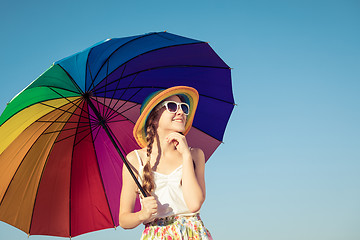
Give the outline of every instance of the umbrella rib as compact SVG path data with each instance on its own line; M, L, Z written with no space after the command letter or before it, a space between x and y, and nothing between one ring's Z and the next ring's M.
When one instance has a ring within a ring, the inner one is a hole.
M107 86L108 76L108 71L109 65L109 61L107 61L106 76L105 81ZM107 91L107 87L105 85L105 92L103 100L103 105L105 105L105 99ZM103 116L105 116L105 108L103 108L102 115Z
M79 92L78 92L64 88L56 86L46 85L40 85L35 87L46 87L51 89L52 91L53 89L54 88L66 91L80 95L82 94ZM55 93L59 94L58 92Z
M92 83L94 82L91 72L90 67L88 64L88 57L87 60L86 66L89 70L89 72L91 80ZM96 103L98 107L98 109L100 109L99 106L96 94L94 97L96 98ZM89 87L89 90L92 85L93 84L91 84ZM85 87L86 89L86 86Z
M67 111L60 108L56 107L43 103L38 103L40 104L54 109L55 110L59 110L64 112L65 113L70 113L76 116L80 116L80 115L73 113ZM53 121L37 120L35 121L38 122L53 122ZM61 123L61 121L56 121L59 123ZM91 116L93 118L94 118L92 115L88 115ZM94 119L94 121L95 120L97 119Z
M167 40L171 40L172 42L172 39L170 38L168 38L164 36L157 33L159 36L159 37L163 38ZM164 32L166 32L165 30Z
M117 115L115 115L110 118L109 117L107 122L111 122L111 120L112 120L117 116L121 116L126 117L122 114L125 112L139 105L140 104L135 103L134 105L120 112L116 112ZM114 121L112 122L117 122L122 120L117 120L119 121ZM127 118L129 120L133 123L135 124L135 123L131 121L131 120Z
M87 134L79 140L80 141L75 142L74 146L78 145L81 141L91 134L91 129L90 129L88 134ZM89 129L86 129L84 130L76 133L79 134L77 133L82 133L88 130ZM99 127L100 126L96 126L95 129Z
M122 114L127 111L139 105L138 103L134 103L134 105L130 107L128 107L128 108L121 111L122 112L117 112L119 115L124 116ZM111 117L113 118L110 118L111 121L114 117Z
M121 79L129 77L133 75L138 74L152 70L162 69L169 68L178 68L182 67L184 68L188 67L201 68L206 68L230 70L228 69L230 68L212 66L200 65L170 65L166 66L162 66L150 68L138 71L127 75L120 78L114 80L106 84L109 85L110 85L117 81L121 80ZM96 90L97 93L103 93L103 91L97 91L105 87L107 85L104 85Z
M83 92L76 82L74 80L70 74L59 64L56 65L59 66L67 75L74 85L78 90L79 91L78 93L82 94Z
M48 107L52 108L56 110L64 111L66 111L59 108L60 107L55 107L48 104L42 103L44 102L40 102L38 103ZM80 103L79 105L77 105L73 102L77 102L77 101L81 102L83 100L81 99L76 99L75 101L71 101L67 99L68 101L74 105L74 106L79 107ZM96 120L94 117L87 112L85 110L85 112L89 114L89 116L95 119ZM79 116L81 115L79 115L74 113L74 115Z
M108 82L108 78L109 74L108 76L109 66L109 62L108 60L107 68L106 81L106 85ZM105 92L104 97L103 101L104 99L104 107L106 104L106 100L105 98L107 94L107 92L110 92L106 90L108 89L105 87ZM103 116L107 116L109 109L107 108L102 109L104 110L103 112ZM117 83L118 85L120 81L118 81ZM110 90L109 88L108 90ZM125 70L125 67L124 68Z
M120 110L120 108L128 102L143 89L141 88L128 99L119 107L109 115L107 119L110 120L111 120L116 116L114 116L115 114L123 116L122 114L118 113L118 110Z
M124 90L120 97L118 97L116 102L114 106L116 106L130 87L131 85L134 81L138 75L136 74L132 80ZM133 96L132 97L124 102L116 111L116 112L130 100ZM105 117L109 118L111 117L113 113L111 113ZM115 95L116 91L114 91L113 93L113 97ZM117 80L118 85L119 83L121 79L120 78L118 82ZM136 93L137 94L140 90ZM118 89L118 86L117 87Z
M89 88L90 90L90 88L93 84L94 80L91 73L90 69L91 68L87 65L89 67L89 71L92 83L91 84ZM94 93L94 96L96 100L95 99L98 109L100 109L98 98ZM106 87L105 89L105 94L106 92ZM91 101L90 98L89 101ZM88 65L88 62L87 63ZM107 79L107 76L106 77Z
M73 127L73 128L62 129L60 130L49 132L44 132L43 135L48 134L56 133L59 132L63 132L72 130L77 129L77 127ZM80 128L89 127L89 125L87 125L79 127ZM70 123L68 122L62 122L65 123ZM78 123L76 122L71 122L74 123ZM56 123L58 123L57 121Z
M62 139L58 140L57 139L55 143L57 143L72 137L78 135L76 134L82 133L88 130L86 128L85 130L79 131L78 131L74 134L68 136ZM87 126L77 127L73 129L78 129L86 127L90 127L88 125Z
M233 104L235 103L231 102L221 99L217 98L202 94L199 94L200 96L212 99L218 101L232 105L235 105Z
M99 104L100 102L96 96L95 97L96 100L95 101L97 105L98 109L100 109L100 105ZM89 101L91 101L90 98Z
M86 69L88 69L90 75L91 81L91 82L95 81L94 80L92 76L91 70L89 64L89 56L92 50L90 50L90 51L87 58L86 63ZM89 91L90 87L91 89L92 83L90 85L89 88L87 88L86 83L87 83L85 79L85 88L86 92Z
M52 108L55 110L59 110L64 112L65 113L69 113L73 114L73 113L66 110L60 109L62 108L52 106L41 102L39 104ZM36 120L39 122L47 122L44 120ZM74 115L80 116L79 115L74 113Z
M50 89L60 96L65 99L69 102L75 105L73 102L74 101L71 101L66 97L56 91L51 87L49 87ZM77 107L79 106L77 105L76 105ZM86 113L88 113L87 111Z
M120 79L118 82L117 80L117 85L115 89L117 89L120 83L120 81L124 73L127 65L124 65L124 67L120 77ZM111 106L112 103L115 96L116 91L113 91L113 94L110 100L109 106ZM105 115L107 118L108 114L108 107ZM118 97L118 100L116 104L115 103L115 107L117 103L118 103L119 99ZM123 94L122 95L123 97Z
M120 114L117 112L116 112L117 116L121 116L125 117L126 119L131 121L132 120L128 119L124 116ZM115 111L114 109L108 106L104 106L109 108L113 111ZM108 119L109 118L106 118L106 122ZM95 101L97 100L92 99ZM102 104L101 101L100 104Z
M90 89L92 85L95 89L94 82L94 81L97 77L103 67L106 62L110 60L111 56L121 48L130 43L139 39L152 35L157 34L157 33L153 32L155 33L145 34L147 35L142 35L127 42L123 44L113 51L112 52L106 59L96 74L94 80L92 77L92 82L90 86L89 85L89 89ZM122 64L118 67L116 69L120 67L126 63L124 63ZM89 50L92 51L92 50L93 49ZM89 54L90 55L91 51Z
M96 139L101 129L100 125L98 125L95 129L97 128L97 133L96 133L94 138L93 141L95 142Z
M58 123L88 123L88 122L72 121L59 121L53 120L55 121L47 120L36 120L36 122L42 122L47 123L45 122ZM81 115L75 114L72 115L79 116Z
M120 122L129 121L127 120L123 119L125 120L117 120L111 121L107 121L107 123L116 123Z

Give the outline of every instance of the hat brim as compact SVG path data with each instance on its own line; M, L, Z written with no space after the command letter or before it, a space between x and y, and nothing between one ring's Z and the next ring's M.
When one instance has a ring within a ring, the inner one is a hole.
M141 148L147 147L146 136L146 132L145 125L148 117L152 110L161 102L167 98L176 95L180 95L185 97L185 101L189 104L190 107L185 126L185 131L182 133L185 135L190 131L194 118L195 113L198 103L199 99L199 95L196 89L191 87L183 86L176 86L163 90L143 104L144 107L134 127L133 132L135 139Z

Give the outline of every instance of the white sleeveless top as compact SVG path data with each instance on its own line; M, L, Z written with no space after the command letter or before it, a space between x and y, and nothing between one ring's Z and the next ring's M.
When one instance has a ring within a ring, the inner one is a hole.
M153 171L154 177L155 188L153 194L158 204L158 209L157 214L152 217L147 221L143 223L145 224L154 220L158 218L164 218L169 216L178 215L189 216L197 214L190 212L185 202L183 195L181 183L182 175L182 165L169 174L163 174ZM139 162L139 181L142 185L142 180L140 176L143 176L143 171L144 167L142 163L141 159L136 149L135 151Z

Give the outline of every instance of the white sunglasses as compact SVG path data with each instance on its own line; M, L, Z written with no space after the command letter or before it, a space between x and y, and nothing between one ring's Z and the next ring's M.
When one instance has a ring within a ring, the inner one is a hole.
M180 102L180 103L173 101L164 101L164 102L157 106L156 109L157 110L158 110L164 106L165 106L168 112L172 113L176 113L179 109L179 106L183 112L186 115L190 114L189 113L189 105L186 103Z

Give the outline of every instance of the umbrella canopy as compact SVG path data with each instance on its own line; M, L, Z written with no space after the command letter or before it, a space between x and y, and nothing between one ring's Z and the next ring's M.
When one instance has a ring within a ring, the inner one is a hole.
M187 136L189 146L203 148L207 160L222 141L225 129L234 105L231 83L230 69L206 42L183 37L165 32L159 32L136 36L106 40L87 49L55 63L38 78L11 100L0 117L0 220L8 223L32 235L47 235L72 237L88 232L118 226L119 205L122 182L123 157L133 150L139 148L132 134L133 127L140 113L141 102L152 92L178 85L190 86L196 88L200 95L198 108L194 119L193 126ZM138 201L135 208L139 209Z

